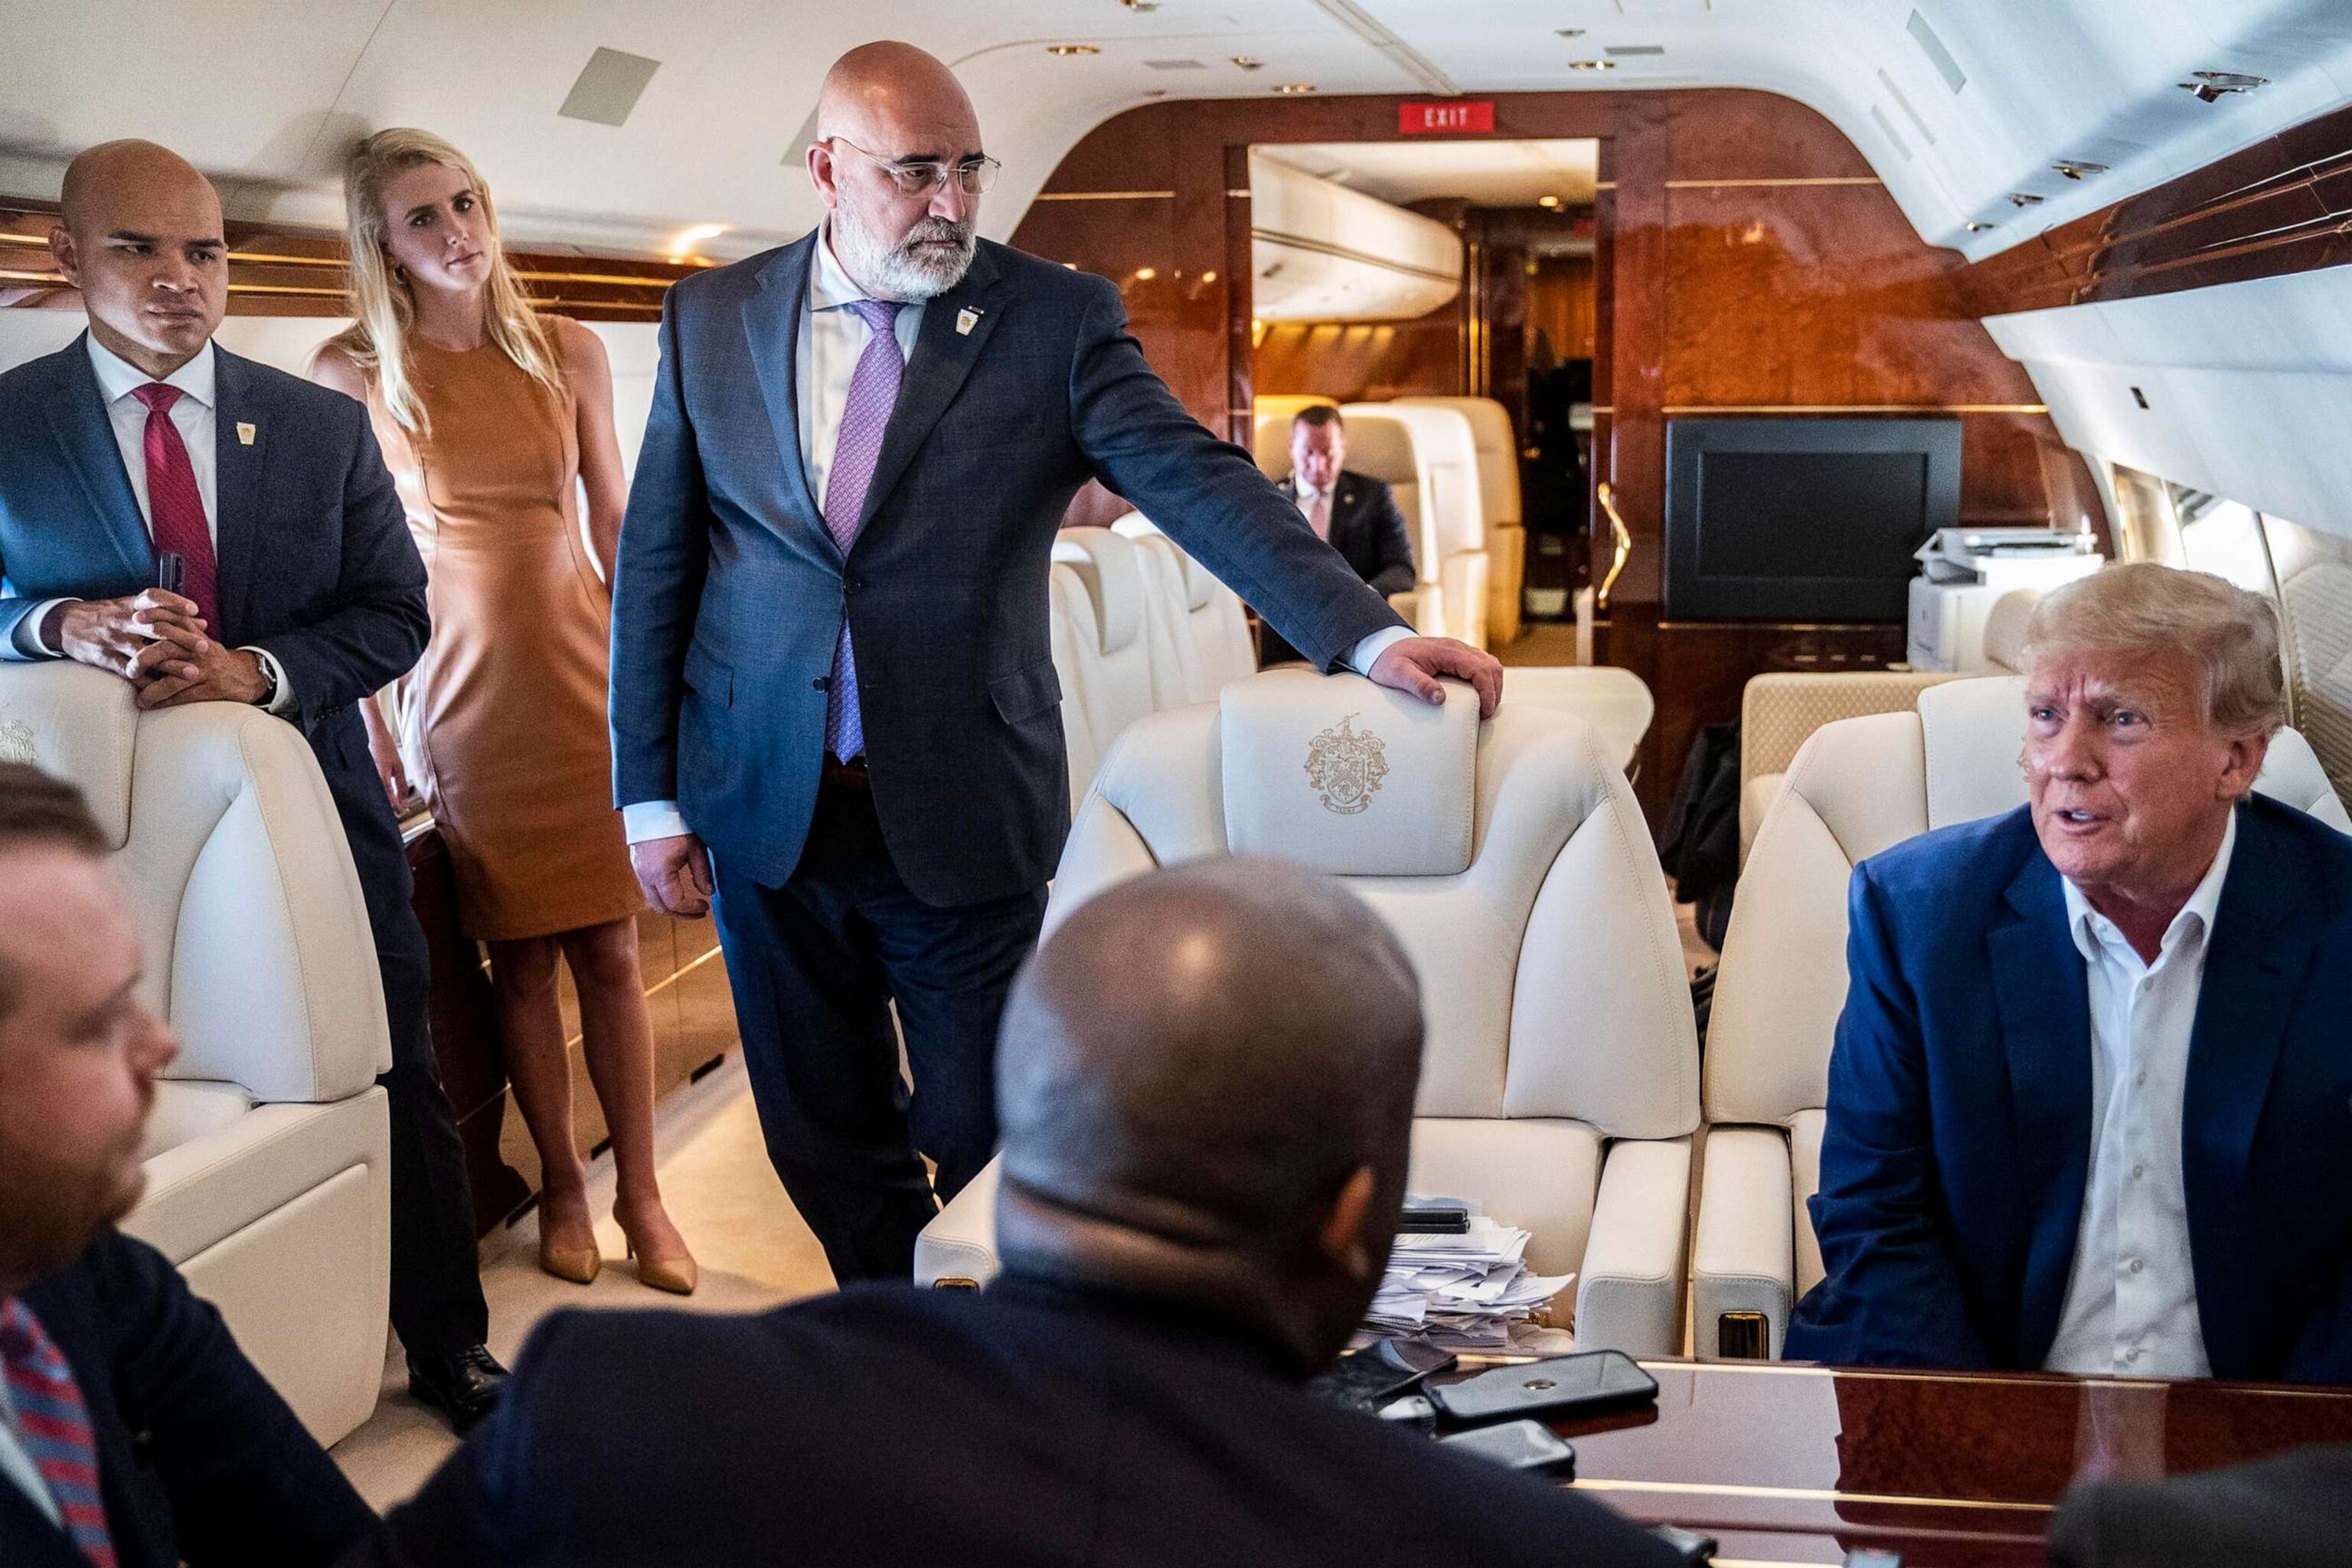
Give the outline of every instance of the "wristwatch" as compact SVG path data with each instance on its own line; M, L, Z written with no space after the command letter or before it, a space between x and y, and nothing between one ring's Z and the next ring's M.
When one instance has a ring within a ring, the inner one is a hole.
M265 690L254 704L268 710L274 707L280 694L280 683L275 661L264 655L257 649L252 649L253 653L265 682Z

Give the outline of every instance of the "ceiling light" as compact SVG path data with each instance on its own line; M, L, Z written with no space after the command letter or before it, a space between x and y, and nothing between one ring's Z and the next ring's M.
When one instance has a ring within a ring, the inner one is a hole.
M1538 197L1538 205L1547 209L1559 209L1562 205L1561 198L1555 195L1544 195Z
M1142 95L1148 99L1160 99L1168 96L1168 89L1152 89L1144 90Z
M2054 171L2068 180L2079 181L2086 175L2107 172L2109 166L2103 163L2073 160L2061 160L2053 165Z
M1614 61L1603 58L1586 58L1568 61L1568 68L1580 71L1603 71L1616 68Z
M1995 227L1995 224L1973 220L1969 220L1966 225L1967 231L1970 233L1979 233L1988 231Z
M1262 68L1265 62L1259 58L1244 55L1231 56L1231 63L1244 70L1255 70Z
M2217 102L2223 95L2246 93L2267 83L2268 79L2252 75L2223 71L2200 70L2191 73L2193 80L2176 84L2189 91L2200 100L2209 103Z
M2012 205L2021 208L2024 208L2042 204L2047 199L2040 195L2021 192L2012 194L2007 198Z
M1218 275L1213 269L1203 272L1201 276L1201 281L1205 284L1214 283Z
M1156 268L1150 267L1145 267L1135 269L1133 276L1137 281L1150 281L1155 279L1157 275Z
M729 226L718 223L706 223L688 227L677 236L670 248L673 253L683 253L699 242L717 237L729 231Z
M1663 46L1652 45L1635 46L1611 46L1604 48L1604 55L1613 58L1643 57L1662 56L1665 51Z
M1317 90L1317 84L1296 82L1277 84L1272 90L1277 94L1293 95L1311 93Z
M1046 47L1048 54L1060 57L1092 56L1100 53L1099 47L1089 44L1059 44Z
M1587 30L1580 27L1562 27L1555 30L1558 37L1565 38L1573 38L1584 36Z
M1129 10L1141 14L1149 14L1160 8L1160 0L1122 0L1122 4Z

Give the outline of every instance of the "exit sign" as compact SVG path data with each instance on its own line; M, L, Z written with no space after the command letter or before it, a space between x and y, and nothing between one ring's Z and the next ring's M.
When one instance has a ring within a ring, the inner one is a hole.
M1439 101L1410 101L1401 104L1399 128L1402 134L1493 132L1494 127L1494 103L1490 100L1443 100Z

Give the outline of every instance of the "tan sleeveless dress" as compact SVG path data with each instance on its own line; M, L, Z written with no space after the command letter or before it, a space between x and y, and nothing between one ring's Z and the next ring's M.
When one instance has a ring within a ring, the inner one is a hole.
M607 719L609 594L593 568L579 521L576 408L569 393L551 394L492 343L461 353L411 340L415 384L430 416L426 435L411 438L371 395L370 408L429 577L430 644L400 691L404 766L428 803L455 862L462 918L471 936L490 941L541 936L629 917L645 907L630 865L622 815L613 807Z

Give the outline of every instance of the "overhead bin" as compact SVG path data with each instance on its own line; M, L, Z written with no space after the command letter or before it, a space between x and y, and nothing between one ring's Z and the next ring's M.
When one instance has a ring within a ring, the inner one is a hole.
M1253 314L1269 321L1401 320L1422 316L1452 301L1460 291L1464 263L1461 239L1445 226L1253 152L1251 155L1254 295Z

